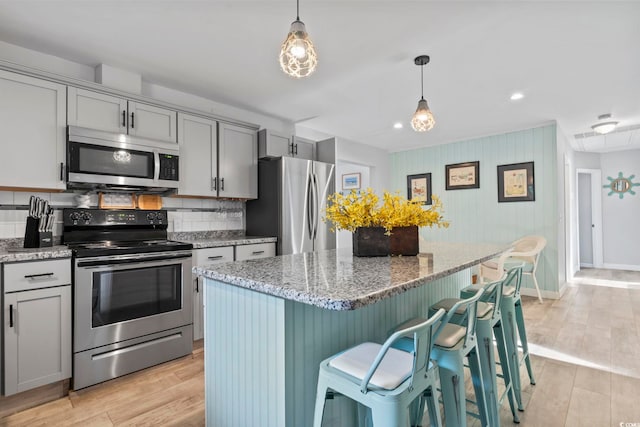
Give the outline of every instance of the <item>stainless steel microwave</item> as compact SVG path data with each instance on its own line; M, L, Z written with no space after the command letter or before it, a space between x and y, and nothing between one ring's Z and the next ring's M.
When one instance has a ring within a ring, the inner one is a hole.
M67 167L66 176L68 189L84 189L118 191L136 191L165 194L175 192L179 184L179 155L178 144L78 127L68 126L67 139Z

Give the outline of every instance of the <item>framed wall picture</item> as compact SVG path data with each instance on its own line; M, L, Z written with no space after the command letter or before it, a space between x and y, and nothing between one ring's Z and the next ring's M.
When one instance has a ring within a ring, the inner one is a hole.
M361 188L361 173L352 173L350 174L342 174L342 190L357 190Z
M407 175L407 199L414 201L418 201L425 205L432 205L432 196L431 173L425 173L423 174Z
M534 162L527 162L523 163L511 164L497 166L498 178L498 202L508 202L535 201Z
M480 187L479 176L479 161L473 161L475 162L470 162L446 165L445 167L446 175L445 179L446 185L446 190L469 189Z

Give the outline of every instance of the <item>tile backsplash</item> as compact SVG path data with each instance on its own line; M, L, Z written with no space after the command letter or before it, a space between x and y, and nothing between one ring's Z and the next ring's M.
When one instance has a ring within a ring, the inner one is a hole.
M245 202L237 201L206 199L195 199L171 197L162 197L163 209L168 210L168 232L216 231L245 231ZM53 232L54 236L62 236L62 209L77 206L74 193L49 193L0 191L0 239L15 238L23 238L28 210L29 198L33 195L48 201L55 211L56 220ZM98 205L98 195L91 195L90 206L95 209Z

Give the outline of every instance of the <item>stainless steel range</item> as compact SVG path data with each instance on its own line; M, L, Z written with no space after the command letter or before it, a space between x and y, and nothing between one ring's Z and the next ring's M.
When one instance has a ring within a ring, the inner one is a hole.
M167 240L167 212L162 210L153 211L78 209L65 209L63 241L73 250L74 274L73 389L80 389L113 378L189 354L192 350L192 292L191 287L192 245Z

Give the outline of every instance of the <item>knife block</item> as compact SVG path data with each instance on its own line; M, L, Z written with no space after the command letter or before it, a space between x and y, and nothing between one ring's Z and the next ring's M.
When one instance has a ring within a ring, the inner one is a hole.
M53 246L53 241L52 232L42 232L38 231L39 219L28 216L25 231L24 243L23 248L34 248L49 247Z

